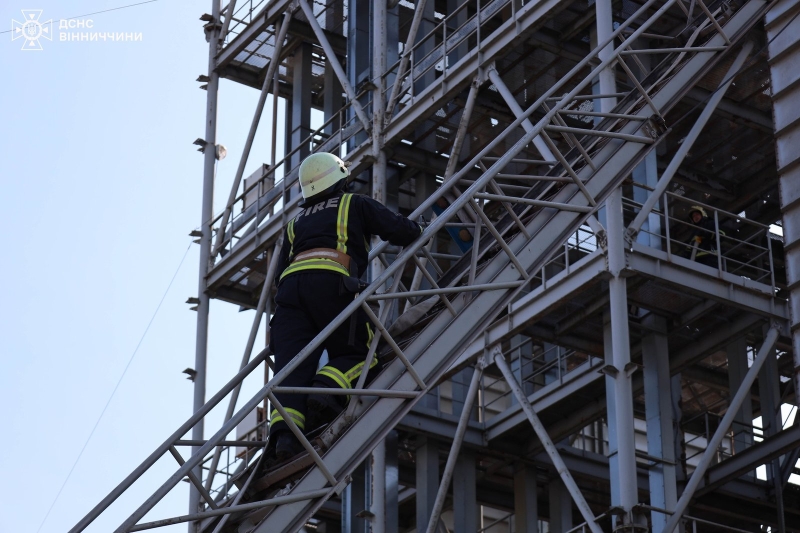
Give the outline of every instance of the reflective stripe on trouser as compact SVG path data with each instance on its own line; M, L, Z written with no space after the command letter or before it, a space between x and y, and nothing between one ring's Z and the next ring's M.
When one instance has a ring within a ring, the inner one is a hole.
M301 412L295 409L289 408L284 409L295 424L301 430L305 430L305 415ZM272 411L270 419L270 425L272 426L279 422L284 421L284 417L280 415L279 411L276 409Z
M270 346L275 356L276 371L280 371L324 329L353 299L353 294L342 290L342 274L323 270L303 270L286 277L280 283L276 297L277 308L271 321ZM286 377L281 385L288 387L309 387L315 382L328 387L342 387L331 375L317 374L319 359L325 349L329 353L326 367L338 371L331 373L344 383L355 383L362 370L373 334L365 313L359 308L356 317L357 325L354 345L349 345L350 319L346 319L330 336ZM279 393L275 395L284 408L291 408L305 416L307 395ZM287 430L285 420L276 422L271 428L270 433ZM378 372L380 366L376 360L370 371L369 379Z
M329 364L320 369L317 373L317 376L324 376L329 378L335 382L340 388L352 388L362 372L366 360L364 359L344 372L335 366ZM365 324L368 334L366 345L368 349L374 337L369 323ZM370 365L370 369L374 368L378 363L377 357L374 357ZM343 358L336 358L342 361Z
M345 356L332 359L322 368L317 372L314 381L327 387L354 388L358 380L362 373L366 360L365 354L358 356ZM369 347L373 337L372 330L368 322L366 323L367 337L366 346ZM375 356L370 365L370 370L372 375L367 377L372 379L377 372L372 372L378 364L378 360ZM348 394L347 398L348 402L350 398ZM358 362L352 364L354 360Z

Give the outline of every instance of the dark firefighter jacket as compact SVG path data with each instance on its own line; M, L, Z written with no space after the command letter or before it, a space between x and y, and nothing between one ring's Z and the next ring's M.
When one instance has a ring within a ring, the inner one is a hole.
M366 196L351 193L333 192L320 197L314 196L301 204L303 211L287 224L277 270L280 274L280 279L297 272L317 269L338 272L346 276L351 275L343 266L332 260L318 258L301 260L292 263L292 259L302 252L316 248L330 248L346 254L356 263L358 277L366 271L368 262L369 243L373 234L395 245L408 246L422 233L422 228L416 223L390 210L375 200Z
M716 253L717 244L714 220L704 216L697 224L694 224L694 234L691 243L697 242L698 246L697 256ZM726 233L720 232L721 236Z

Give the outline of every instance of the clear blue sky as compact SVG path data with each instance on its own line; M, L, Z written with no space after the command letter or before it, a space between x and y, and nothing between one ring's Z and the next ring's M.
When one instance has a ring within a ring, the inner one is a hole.
M210 11L211 1L166 0L86 17L94 22L90 32L142 32L142 42L59 42L57 20L131 4L137 0L6 0L1 6L0 61L4 81L0 99L5 125L1 139L6 161L0 172L0 220L3 230L2 276L4 284L0 305L0 422L2 429L0 506L1 532L34 533L38 528L123 371L191 241L187 234L199 225L202 158L191 141L204 135L205 91L198 89L197 76L206 72L208 50L199 16ZM184 302L197 294L197 246L192 244L174 283L106 413L41 532L65 532L191 414L192 386L181 371L194 365L195 315ZM212 302L208 395L231 377L240 360L253 312L240 313L234 305ZM222 82L218 141L228 146L229 156L219 164L218 210L237 165L257 97L254 90ZM87 531L107 532L112 530L164 480L175 464L171 456ZM42 20L54 19L55 40L41 40L44 51L21 51L22 40L11 41L11 19L22 20L21 9L44 9ZM182 483L148 518L185 513L188 505L186 484ZM270 157L267 133L258 136L247 172ZM186 531L184 524L166 531Z

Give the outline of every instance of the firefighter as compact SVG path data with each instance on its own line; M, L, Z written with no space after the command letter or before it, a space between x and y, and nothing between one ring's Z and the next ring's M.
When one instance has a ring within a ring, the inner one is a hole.
M709 218L704 208L700 206L695 205L690 208L689 215L690 222L695 226L693 235L690 242L690 246L694 249L696 248L696 252L692 252L693 260L705 265L718 269L717 247L716 230L714 221ZM724 231L719 233L724 236Z
M277 270L279 277L275 312L271 321L270 347L275 357L275 370L280 371L350 303L363 285L358 278L367 270L370 239L373 234L397 246L407 246L420 236L423 228L418 224L390 210L370 197L344 192L349 172L343 161L328 152L308 156L299 167L299 178L303 201L300 205L303 210L287 224ZM375 332L365 312L360 309L341 325L280 384L287 387L354 388L362 371ZM331 420L343 410L349 400L346 396L322 394L276 394L276 398L299 429L308 432ZM270 434L264 462L268 469L303 450L278 410L270 413ZM372 361L368 376L371 380L379 369L377 357ZM322 368L317 369L324 348L329 360Z

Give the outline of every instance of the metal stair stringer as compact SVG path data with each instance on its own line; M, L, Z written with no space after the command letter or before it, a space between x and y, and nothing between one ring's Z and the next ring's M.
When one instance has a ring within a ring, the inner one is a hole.
M440 313L405 350L417 372L430 387L445 373L467 345L475 339L483 329L496 319L517 293L516 289L482 291L466 305L463 298L455 298L452 302L458 313L454 318L447 312ZM325 463L339 480L353 471L413 407L418 399L380 398L359 408L354 422L331 446L323 457ZM519 262L530 272L536 272L547 259L585 220L586 214L547 208L542 210L526 225L530 240L518 233L509 244ZM630 142L609 142L593 157L598 170L585 167L579 174L586 188L598 203L623 181L653 146ZM719 58L719 54L704 53L696 55L684 64L651 98L663 116L700 78ZM298 530L334 491L331 487L327 497L284 504L274 508L252 531L258 533ZM402 391L415 391L416 384L401 362L394 360L369 388ZM476 283L500 283L519 280L519 273L506 256L500 251L477 277ZM768 3L762 0L751 0L735 13L724 27L730 36L740 36L760 17ZM308 493L325 488L328 483L317 467L313 467L288 493ZM552 201L585 207L589 202L575 185L570 184L561 189ZM651 112L645 105L639 112L643 116Z

